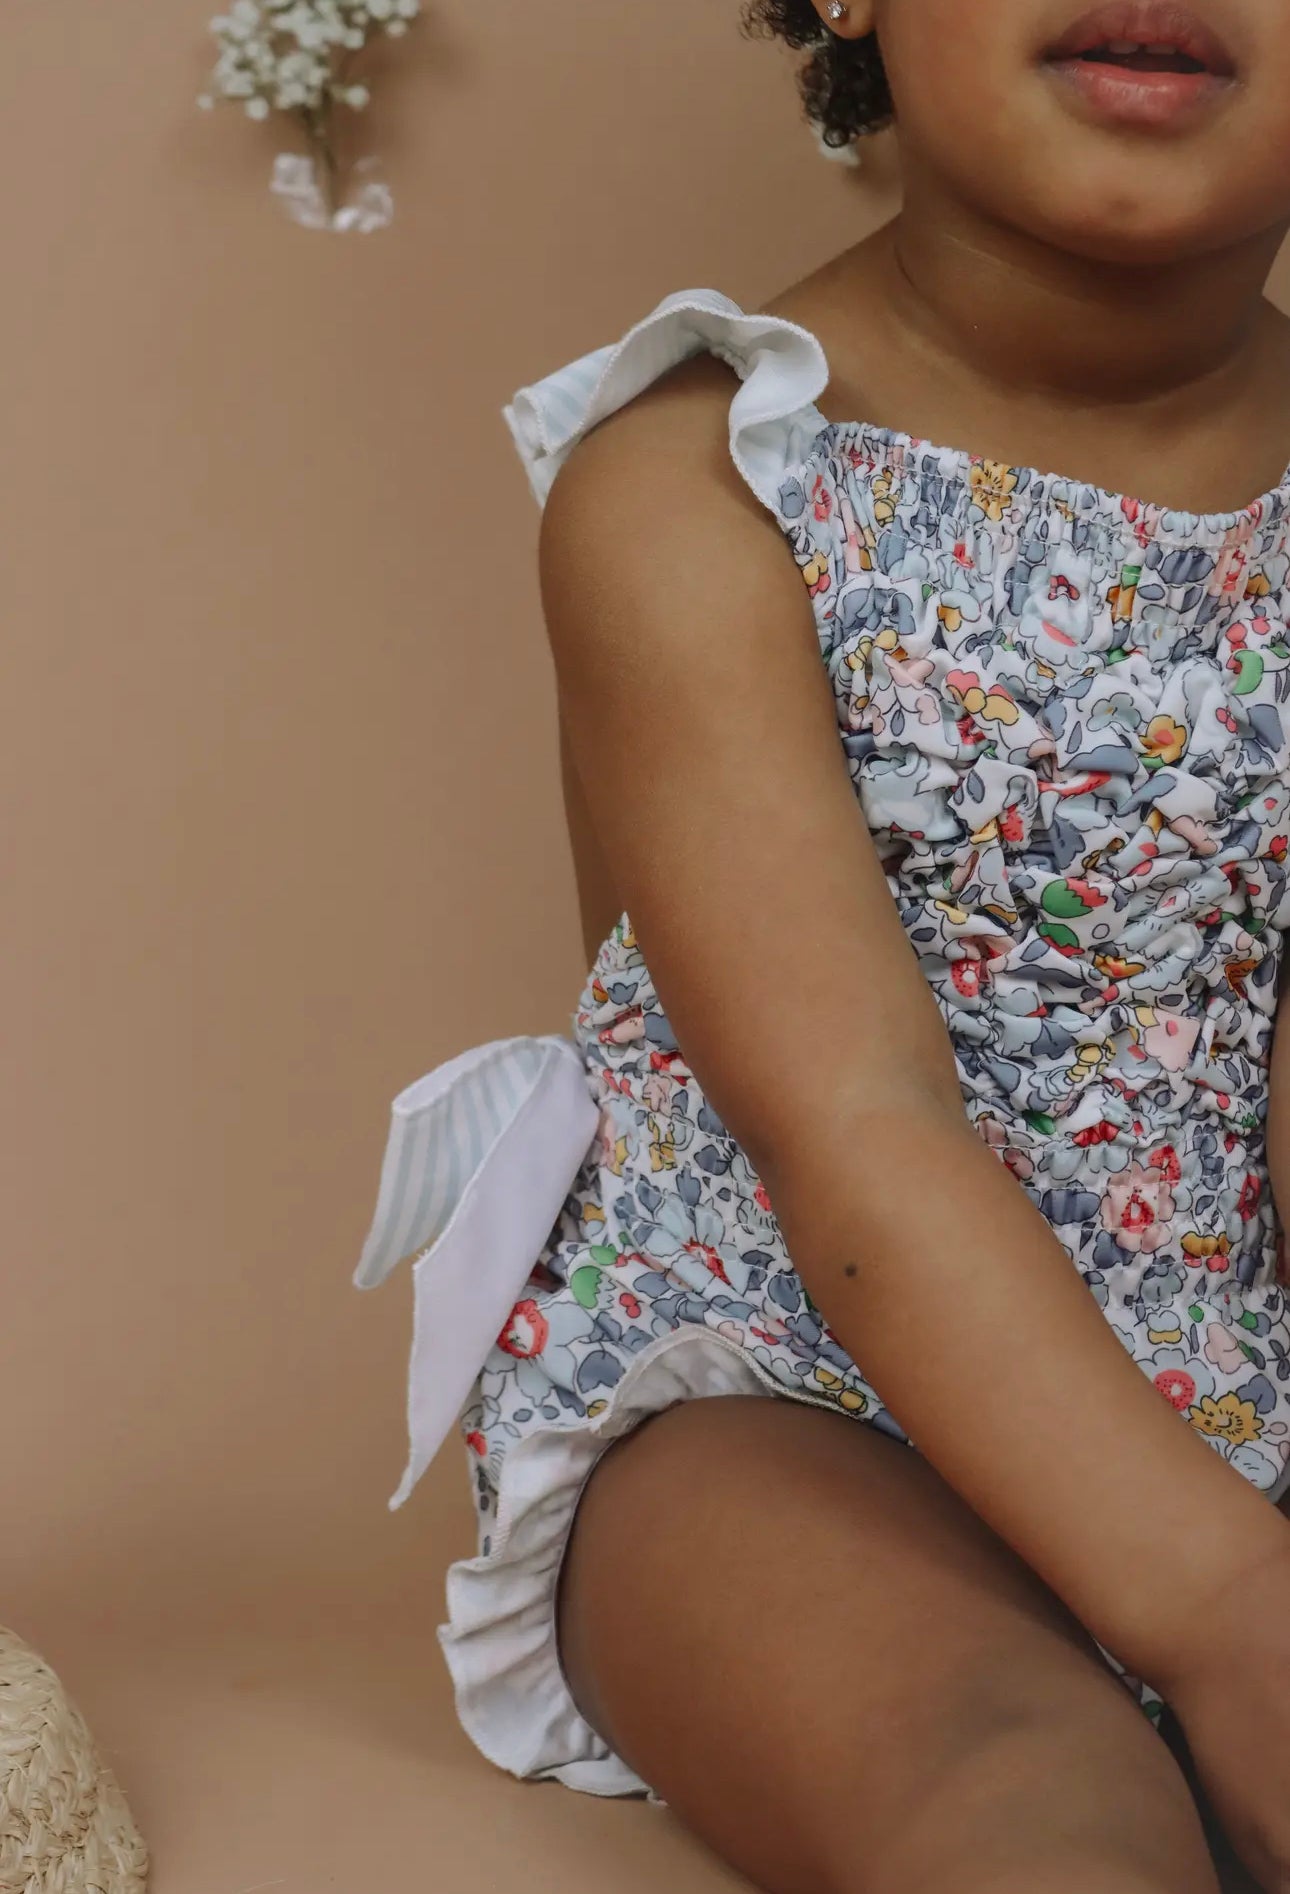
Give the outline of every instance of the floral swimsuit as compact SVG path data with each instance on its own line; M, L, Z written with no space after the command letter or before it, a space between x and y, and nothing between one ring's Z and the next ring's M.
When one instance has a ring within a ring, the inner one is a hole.
M733 368L730 443L736 466L777 519L809 594L851 777L904 925L952 1037L967 1114L1053 1228L1121 1342L1186 1424L1271 1498L1290 1481L1290 1326L1264 1145L1269 1058L1283 930L1290 915L1286 600L1290 482L1236 514L1190 516L818 412L829 367L810 332L698 289L667 298L627 335L517 394L505 413L539 502L575 441L681 359L707 348ZM376 1216L357 1280L371 1286L415 1250L416 1324L408 1399L412 1452L401 1500L458 1419L478 1500L479 1555L451 1568L442 1641L466 1729L504 1768L609 1795L645 1788L578 1715L560 1673L554 1641L554 1585L578 1495L601 1451L646 1415L679 1399L744 1391L815 1402L905 1438L793 1270L765 1189L684 1059L624 913L601 946L573 1014L573 1033L493 1041L437 1068L395 1100ZM1147 1710L1160 1707L1149 1686L1126 1678Z

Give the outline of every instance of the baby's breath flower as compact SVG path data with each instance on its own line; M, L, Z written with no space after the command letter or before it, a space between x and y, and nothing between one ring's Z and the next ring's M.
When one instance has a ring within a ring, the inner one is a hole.
M370 103L370 88L350 77L349 64L378 35L401 37L421 11L421 0L233 0L209 22L218 52L209 85L198 102L206 110L221 100L239 103L250 118L263 121L275 110L293 115L305 129L330 193L337 163L331 141L331 118L337 105L361 112Z

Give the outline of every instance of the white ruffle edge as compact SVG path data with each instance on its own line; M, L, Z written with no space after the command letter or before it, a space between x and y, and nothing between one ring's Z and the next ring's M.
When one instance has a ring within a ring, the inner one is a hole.
M671 294L616 342L599 348L515 393L502 411L538 502L543 504L556 475L577 440L681 361L705 349L729 363L741 380L730 407L729 435L732 458L750 487L773 512L786 470L806 458L811 442L829 424L814 404L829 383L830 371L823 346L813 333L784 318L743 311L738 304L714 289L692 289Z
M452 1564L446 1580L449 1622L437 1632L454 1685L457 1713L468 1735L488 1760L521 1779L553 1778L576 1790L604 1796L651 1793L647 1784L613 1752L578 1712L562 1672L557 1647L556 1594L563 1556L582 1490L604 1452L646 1418L684 1400L737 1395L790 1395L743 1351L709 1329L691 1328L668 1333L637 1355L595 1421L536 1429L508 1449L503 1461L498 1513L488 1553Z

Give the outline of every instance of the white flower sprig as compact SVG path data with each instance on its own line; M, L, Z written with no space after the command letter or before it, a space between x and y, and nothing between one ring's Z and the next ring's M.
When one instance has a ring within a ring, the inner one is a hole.
M401 37L421 11L421 0L234 0L228 11L209 21L219 50L209 89L198 102L209 110L220 100L240 104L251 119L263 120L276 110L298 119L319 162L328 210L335 207L337 162L332 133L333 115L337 105L360 111L370 102L369 88L351 78L352 61L375 36Z

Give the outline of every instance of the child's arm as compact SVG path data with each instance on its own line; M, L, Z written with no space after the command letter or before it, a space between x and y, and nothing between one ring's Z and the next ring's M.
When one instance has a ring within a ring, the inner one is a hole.
M831 1325L927 1458L1127 1665L1163 1690L1194 1629L1211 1621L1215 1597L1239 1595L1241 1567L1290 1554L1290 1526L1163 1401L1114 1335L1045 1220L969 1124L944 1024L906 938L850 782L807 594L779 528L744 486L727 450L729 373L702 356L662 380L580 443L550 491L540 540L543 599L571 748L618 889L687 1062L767 1186L793 1262Z
M573 857L582 936L587 967L591 967L611 927L622 912L600 838L597 834L569 743L566 721L562 713L559 725L559 746L563 799Z

